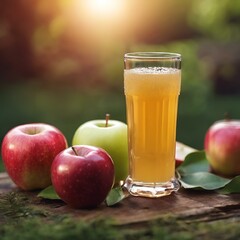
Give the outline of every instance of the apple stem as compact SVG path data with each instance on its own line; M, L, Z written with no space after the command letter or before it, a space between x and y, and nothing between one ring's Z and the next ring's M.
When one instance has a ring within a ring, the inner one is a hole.
M229 112L226 112L224 115L224 119L227 121L231 120L230 119L230 115Z
M108 127L108 122L110 118L110 114L106 114L106 122L105 127Z
M74 147L73 146L71 147L76 156L78 156L78 154Z

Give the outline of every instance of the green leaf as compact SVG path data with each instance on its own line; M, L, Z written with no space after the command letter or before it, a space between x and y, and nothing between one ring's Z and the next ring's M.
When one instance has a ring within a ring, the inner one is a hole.
M187 174L180 178L179 180L184 188L188 189L195 188L209 190L213 190L218 189L223 187L231 181L230 179L227 179L208 172L194 172L196 173Z
M112 206L118 203L122 200L128 196L129 195L125 193L121 186L120 186L113 188L109 193L105 201L107 206Z
M177 169L177 170L180 174L181 175L189 174L197 172L208 172L210 167L209 168L209 164L206 158L205 151L197 151L187 155L184 161Z
M57 194L55 190L52 185L42 190L37 196L45 199L57 200L61 199Z
M238 193L240 192L240 176L237 176L235 177L224 187L218 190L219 193L223 194Z

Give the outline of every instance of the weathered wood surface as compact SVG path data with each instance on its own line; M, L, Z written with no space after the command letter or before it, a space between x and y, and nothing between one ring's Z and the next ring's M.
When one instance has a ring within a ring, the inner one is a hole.
M121 225L130 224L137 224L160 218L163 215L170 214L188 221L212 221L220 219L236 218L240 218L240 194L223 195L210 191L191 191L182 189L179 191L169 196L156 199L152 199L133 197L129 197L125 199L120 203L113 207L107 207L103 204L98 208L90 210L80 210L72 209L60 201L48 201L37 197L37 192L30 192L26 194L32 199L31 204L32 204L57 214L71 214L82 219L88 220L92 220L99 217L115 219L117 223ZM9 178L6 173L0 173L0 196L11 191L19 191Z

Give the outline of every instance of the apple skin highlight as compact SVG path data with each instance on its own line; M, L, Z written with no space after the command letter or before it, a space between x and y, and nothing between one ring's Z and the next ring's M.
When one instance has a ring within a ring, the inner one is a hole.
M99 205L105 200L114 183L114 164L108 153L103 149L91 146L83 145L76 145L63 151L56 156L53 162L51 170L52 183L55 190L61 199L70 206L74 208L88 209L97 207Z
M20 125L10 130L3 139L1 151L3 163L8 174L15 184L21 189L31 191L29 190L43 189L51 185L51 173L50 171L52 162L58 153L67 148L67 142L65 137L61 131L50 125L42 123L32 123L30 124Z
M240 175L240 120L223 120L214 123L208 130L205 136L204 142L204 146L206 153L206 155L213 172L219 175L230 178L235 176Z

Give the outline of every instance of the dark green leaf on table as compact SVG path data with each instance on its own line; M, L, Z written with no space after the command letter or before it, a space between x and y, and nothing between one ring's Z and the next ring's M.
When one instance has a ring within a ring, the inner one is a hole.
M208 172L210 167L208 162L206 158L205 151L197 151L187 155L184 161L177 169L177 170L180 174L181 175L189 174L197 172Z
M235 177L226 185L222 188L218 190L219 193L224 194L239 193L240 191L240 176L237 176Z
M55 190L52 185L44 189L40 192L39 191L38 197L44 198L46 199L57 200L61 199L57 194Z
M181 177L180 181L183 187L186 188L196 188L208 190L215 190L223 187L231 181L230 179L227 179L208 172L194 172L196 173L188 174L187 174Z

